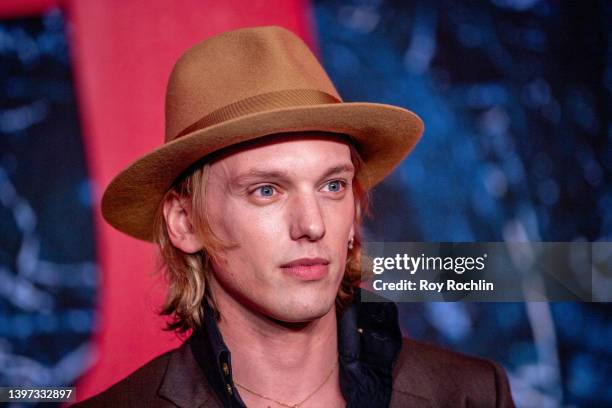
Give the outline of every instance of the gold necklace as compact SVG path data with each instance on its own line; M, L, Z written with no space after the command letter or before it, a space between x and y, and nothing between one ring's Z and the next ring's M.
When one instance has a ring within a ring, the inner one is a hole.
M331 370L320 385L305 398L301 401L295 404L291 404L285 403L263 395L256 392L235 381L234 380L234 384L240 388L258 397L266 400L271 401L281 406L289 408L299 408L301 405L318 392L329 379L335 370L338 364L338 360L337 359Z

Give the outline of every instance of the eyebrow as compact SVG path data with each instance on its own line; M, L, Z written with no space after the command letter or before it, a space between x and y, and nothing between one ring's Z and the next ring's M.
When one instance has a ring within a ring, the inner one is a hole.
M353 165L351 164L345 164L337 166L336 166L329 169L320 179L324 179L333 175L334 175L346 172L351 173L355 170Z
M287 181L290 179L289 174L283 171L273 170L251 169L250 170L233 178L232 181L233 184L242 184L247 182L251 179L271 179ZM329 168L319 179L324 179L331 176L342 173L347 172L351 173L355 170L353 164L343 164Z

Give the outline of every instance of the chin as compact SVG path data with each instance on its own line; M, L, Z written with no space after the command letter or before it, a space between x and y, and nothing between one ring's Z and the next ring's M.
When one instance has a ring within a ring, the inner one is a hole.
M306 323L321 318L330 312L333 308L335 304L335 293L334 297L330 299L318 297L306 299L305 298L291 299L287 299L286 301L276 305L275 310L270 316L276 320L288 323Z

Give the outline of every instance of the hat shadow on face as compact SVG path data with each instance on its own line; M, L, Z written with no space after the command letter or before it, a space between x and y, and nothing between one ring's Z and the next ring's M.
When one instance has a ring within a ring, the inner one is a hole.
M302 140L317 140L334 141L348 145L354 145L351 137L345 134L336 133L321 131L304 131L300 132L284 132L246 141L223 148L204 157L194 164L196 168L206 163L213 164L223 159L238 153L250 150L291 141ZM189 169L193 168L191 165Z

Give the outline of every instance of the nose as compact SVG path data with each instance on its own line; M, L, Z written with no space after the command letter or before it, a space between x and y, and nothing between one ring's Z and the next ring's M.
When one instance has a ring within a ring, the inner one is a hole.
M290 215L291 219L290 224L290 235L293 240L307 239L309 241L316 241L322 238L325 234L325 224L319 203L314 193L303 193L293 197L291 204Z

